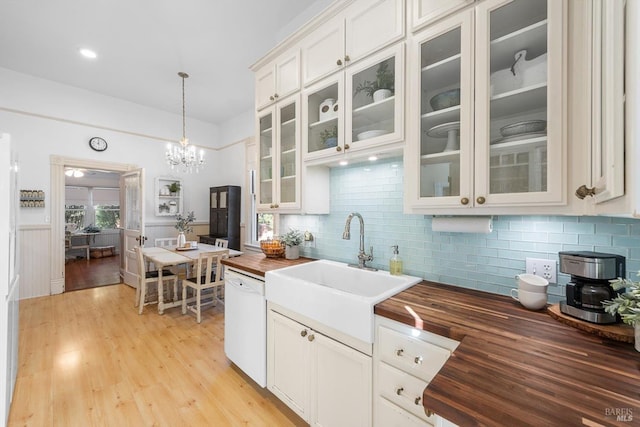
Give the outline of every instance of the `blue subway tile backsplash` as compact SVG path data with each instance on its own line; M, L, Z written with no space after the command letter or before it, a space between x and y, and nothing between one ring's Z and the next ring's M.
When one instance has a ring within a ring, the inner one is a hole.
M515 286L515 275L525 271L525 258L529 257L558 260L558 251L583 250L618 254L627 257L627 278L638 280L636 274L640 269L640 220L629 218L573 216L493 216L493 233L483 234L432 232L431 227L432 216L403 214L403 167L401 158L375 162L331 169L331 207L329 215L285 215L281 217L281 230L287 231L290 227L311 231L315 238L313 246L302 246L302 254L314 258L322 258L345 262L356 262L359 245L359 222L355 220L351 222L351 240L342 240L342 234L348 214L356 210L363 216L365 225L365 247L367 251L373 245L374 260L370 265L388 271L388 261L392 254L391 246L397 244L404 263L404 273L428 280L505 295ZM550 302L564 300L564 286L569 280L569 275L558 273L558 284L549 286Z

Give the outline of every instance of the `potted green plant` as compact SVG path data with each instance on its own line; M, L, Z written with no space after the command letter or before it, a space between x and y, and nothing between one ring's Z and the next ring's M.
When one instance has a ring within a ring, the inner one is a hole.
M333 126L333 127L323 130L320 134L321 141L325 148L328 148L337 146L337 132L338 134L337 126Z
M169 191L174 195L180 191L181 186L179 182L173 182L167 187L169 187Z
M195 216L193 211L190 211L186 217L179 213L176 216L176 221L175 228L179 231L177 241L177 247L184 247L186 243L186 238L185 233L189 233L193 231L191 224L195 221Z
M295 259L299 258L299 246L303 241L303 236L301 232L296 229L291 228L288 232L281 237L281 241L285 242L285 259Z
M634 282L628 279L619 278L611 281L611 285L614 290L618 290L626 288L626 291L621 293L611 300L607 300L602 303L606 312L613 314L619 314L623 322L634 327L635 337L635 349L640 352L640 282ZM640 271L637 275L640 276Z
M377 102L393 95L394 91L395 78L393 70L389 69L390 60L387 60L380 63L376 71L376 80L374 81L365 80L356 87L354 96L361 92L363 92L375 102Z

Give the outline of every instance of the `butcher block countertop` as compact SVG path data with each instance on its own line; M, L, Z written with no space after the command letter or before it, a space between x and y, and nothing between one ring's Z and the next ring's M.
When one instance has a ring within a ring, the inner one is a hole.
M632 344L614 341L579 330L555 320L544 311L529 311L510 298L487 293L425 281L375 306L375 314L457 340L461 343L423 392L424 407L461 426L615 426L640 425L640 353L635 351Z
M238 257L231 257L222 261L223 264L243 270L259 276L264 277L267 271L278 269L307 262L314 261L314 259L301 257L295 260L290 260L283 258L268 258L262 253L246 253Z

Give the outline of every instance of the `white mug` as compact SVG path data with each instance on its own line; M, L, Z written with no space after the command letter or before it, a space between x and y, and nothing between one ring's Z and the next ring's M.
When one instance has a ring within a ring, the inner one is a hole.
M529 292L545 293L546 294L549 283L547 280L542 277L531 274L520 274L516 276L518 285L518 289Z
M525 307L532 310L538 310L546 306L547 300L547 293L525 291L521 289L511 289L511 296L514 300L518 301Z

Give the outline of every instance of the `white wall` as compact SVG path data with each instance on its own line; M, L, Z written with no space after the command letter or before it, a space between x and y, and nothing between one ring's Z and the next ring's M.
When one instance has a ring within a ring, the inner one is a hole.
M244 167L244 152L239 153L236 147L218 148L244 138L221 140L218 126L187 118L187 136L195 145L206 145L205 154L208 164L200 174L184 175L170 170L164 159L166 140L178 140L181 136L181 116L154 109L0 68L0 131L11 134L21 165L20 188L45 190L45 209L21 209L21 224L46 224L50 215L49 161L51 155L132 164L146 168L146 221L157 221L153 209L154 178L158 176L181 176L184 181L185 210L194 210L199 220L208 221L208 187L225 184L244 185L244 176L240 172ZM89 148L88 141L91 136L101 136L107 140L109 147L106 152L98 153ZM227 132L229 138L253 133L251 124L243 132Z

